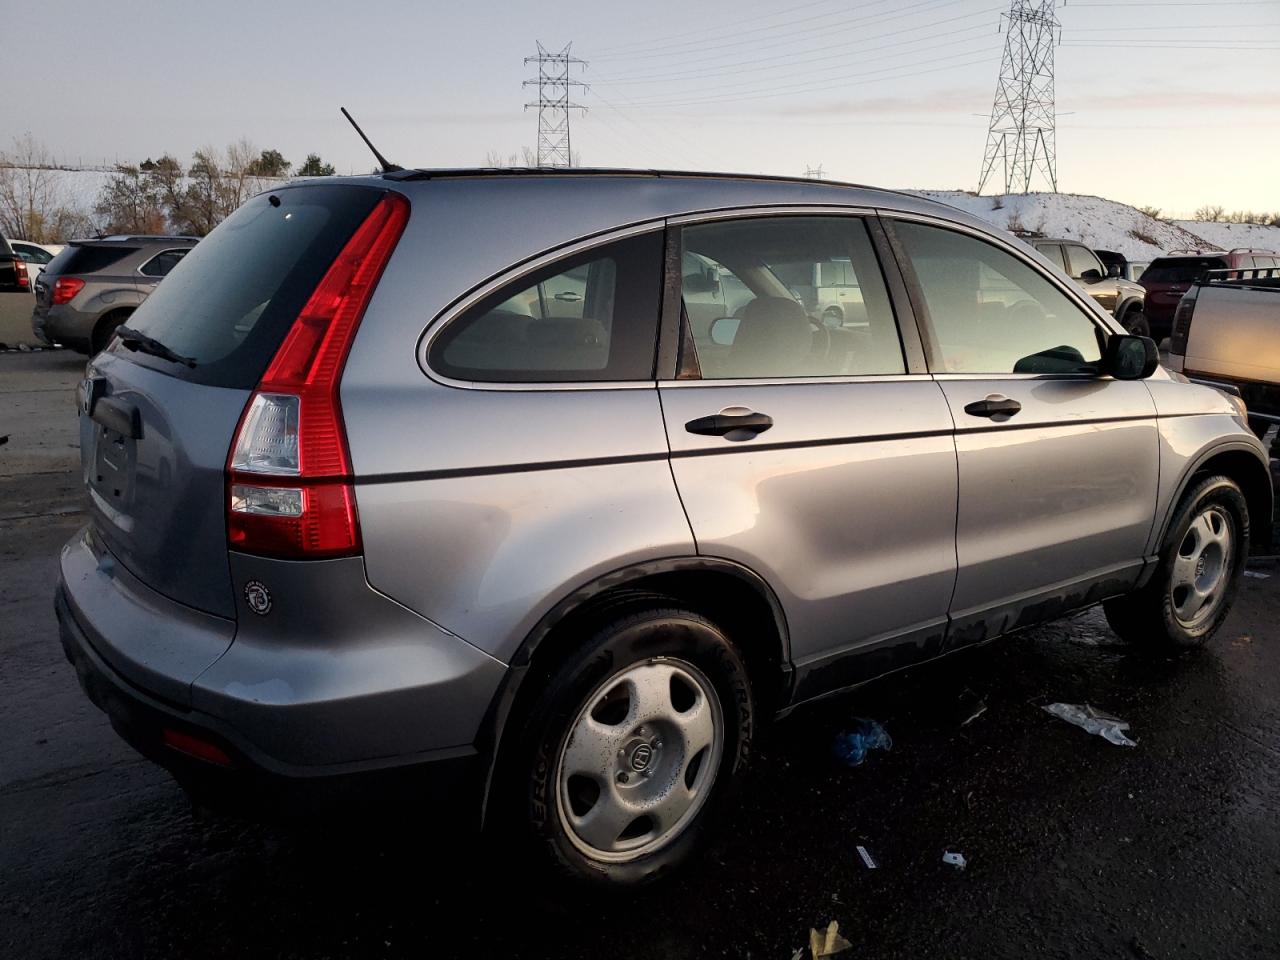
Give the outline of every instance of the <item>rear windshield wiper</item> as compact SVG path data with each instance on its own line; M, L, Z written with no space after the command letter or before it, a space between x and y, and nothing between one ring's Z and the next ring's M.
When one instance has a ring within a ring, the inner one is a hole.
M181 355L155 339L134 330L126 326L121 326L117 329L116 334L127 349L151 355L176 363L182 364L194 369L197 364L194 358Z

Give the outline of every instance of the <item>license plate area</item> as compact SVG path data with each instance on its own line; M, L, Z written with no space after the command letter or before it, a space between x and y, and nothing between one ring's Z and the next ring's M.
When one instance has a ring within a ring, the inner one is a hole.
M90 477L91 488L104 500L116 509L123 509L129 506L132 499L137 453L137 441L105 426L93 423L95 447Z

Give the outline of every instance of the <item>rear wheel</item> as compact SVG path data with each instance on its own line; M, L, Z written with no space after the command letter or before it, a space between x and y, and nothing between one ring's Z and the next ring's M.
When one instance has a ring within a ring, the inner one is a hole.
M1237 483L1225 476L1210 476L1199 481L1184 496L1173 519L1155 574L1147 585L1135 593L1104 602L1104 608L1109 624L1124 640L1154 648L1188 648L1202 645L1216 632L1229 613L1245 565L1249 535L1248 505Z
M672 870L691 854L711 813L748 757L753 719L751 688L741 659L729 640L710 620L683 608L646 605L612 616L553 676L531 715L522 765L526 786L522 824L557 869L570 878L614 885L644 884Z
M119 327L124 324L133 311L129 310L115 310L101 317L94 329L91 341L91 355L96 355L106 348Z

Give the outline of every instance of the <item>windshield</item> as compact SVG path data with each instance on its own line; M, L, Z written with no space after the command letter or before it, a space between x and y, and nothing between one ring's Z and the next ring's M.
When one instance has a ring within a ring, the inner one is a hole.
M326 185L284 189L249 200L196 246L174 267L128 321L129 328L151 341L148 351L130 353L131 359L175 376L217 386L249 388L257 383L288 329L342 247L383 193L368 187ZM163 355L166 351L191 361L190 365L168 362Z

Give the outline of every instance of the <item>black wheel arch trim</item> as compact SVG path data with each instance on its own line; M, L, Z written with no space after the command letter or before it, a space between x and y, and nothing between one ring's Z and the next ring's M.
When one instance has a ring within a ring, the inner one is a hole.
M736 577L756 591L772 611L781 647L779 656L782 672L782 703L788 700L794 673L791 657L790 640L785 614L776 594L765 579L745 565L728 559L706 556L677 556L630 564L594 578L563 597L544 614L526 636L510 661L505 675L481 723L475 745L484 760L485 768L480 819L482 827L487 817L490 794L507 724L537 648L565 618L607 593L635 585L655 576L682 572L719 573Z
M1271 484L1269 463L1260 457L1254 447L1242 441L1222 441L1202 450L1184 471L1179 479L1175 494L1170 500L1160 521L1160 534L1154 542L1154 548L1157 552L1162 549L1178 506L1198 474L1202 473L1206 464L1215 457L1227 453L1242 453L1250 455L1256 462L1265 482L1261 484L1270 510L1262 520L1251 516L1251 546L1265 550L1271 548L1274 519L1274 494ZM1243 490L1247 503L1251 500L1248 490Z

